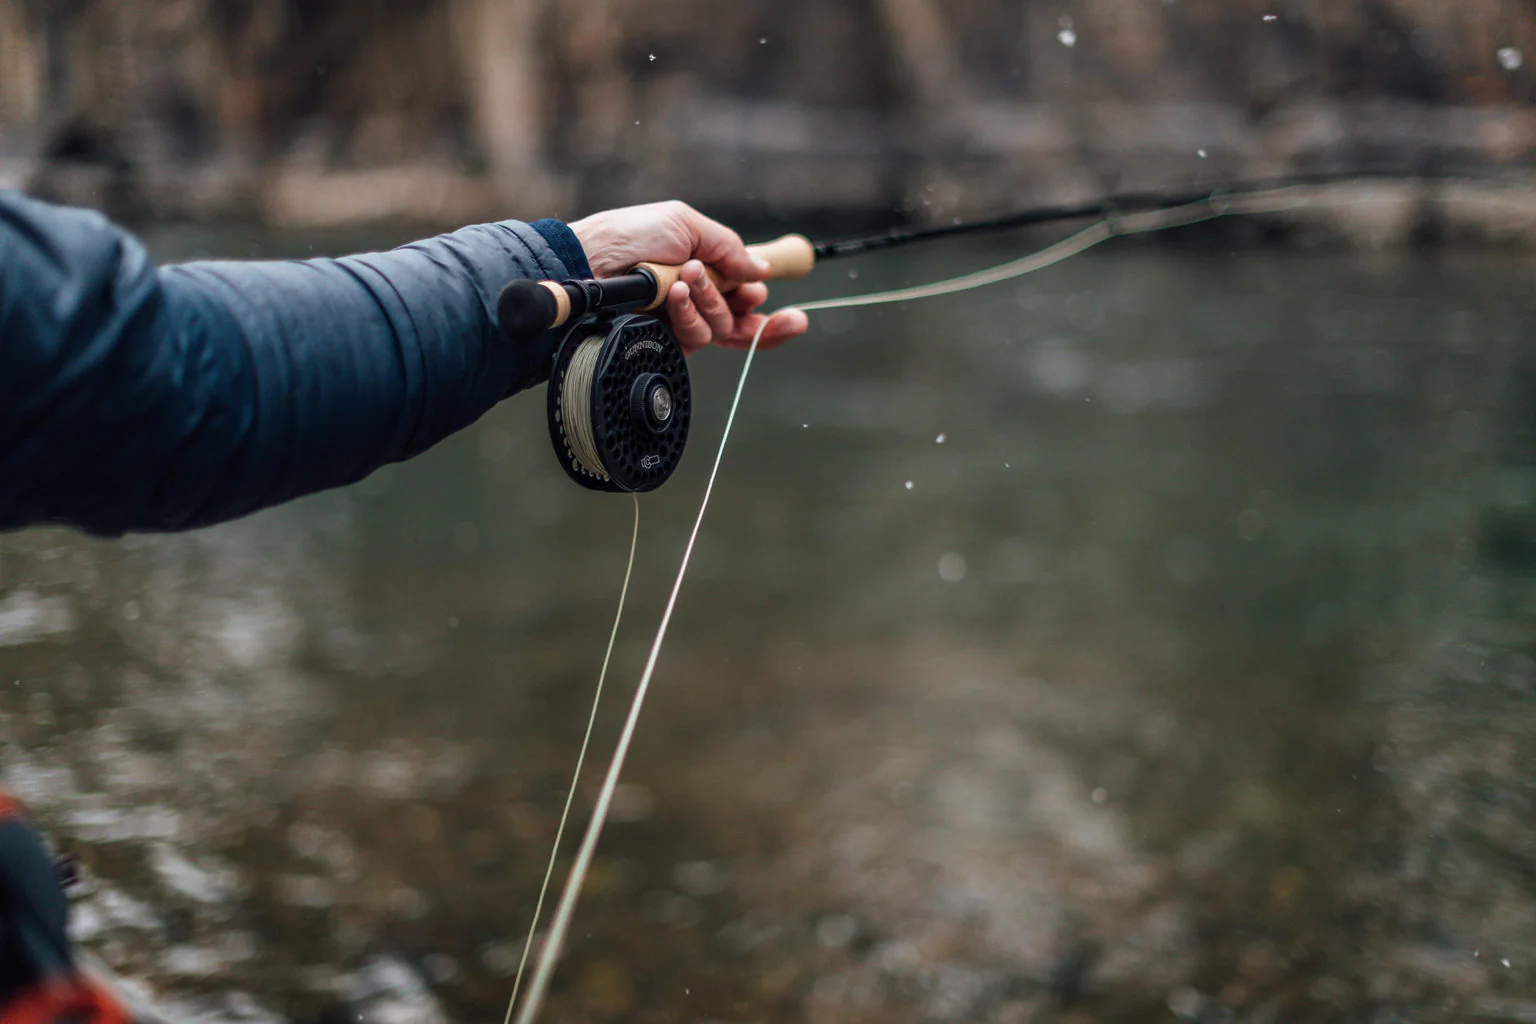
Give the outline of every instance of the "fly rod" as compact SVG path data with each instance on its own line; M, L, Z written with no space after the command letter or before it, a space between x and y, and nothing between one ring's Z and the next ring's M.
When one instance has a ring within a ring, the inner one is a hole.
M1276 178L1232 181L1196 189L1117 192L1087 201L1033 207L996 216L940 225L898 226L871 233L814 241L796 233L748 248L752 255L769 263L764 281L804 278L821 261L938 239L1167 209L1294 186L1332 184L1350 181L1438 177L1430 173L1384 170L1305 172ZM626 274L604 279L577 281L512 281L504 290L497 308L501 329L511 338L522 340L590 313L648 311L659 306L682 268L643 262ZM723 291L732 291L740 282L726 282L710 269L711 280Z
M1110 194L1093 200L1028 208L992 217L939 225L899 226L877 232L821 241L812 244L817 261L949 237L987 233L1093 218L1102 218L1181 207L1228 196L1236 197L1293 186L1319 185L1370 179L1401 179L1426 176L1402 172L1357 170L1345 172L1317 172L1289 175L1281 178L1234 181L1198 189L1141 191Z
M552 443L564 471L581 486L602 491L637 492L653 490L668 479L682 457L692 408L685 358L665 322L653 316L680 275L681 267L642 262L623 275L599 279L555 281L515 280L506 285L498 298L497 315L502 334L516 343L529 344L554 329L560 329L548 367L548 419ZM763 281L805 278L820 261L932 240L1088 219L1103 221L1110 232L1126 219L1206 204L1237 203L1275 190L1374 179L1426 178L1431 176L1390 170L1302 173L1280 179L1231 182L1197 189L1116 193L1088 201L1035 207L987 218L933 226L899 226L873 233L814 242L796 233L748 248L749 253L767 266ZM740 286L708 268L711 280L724 293Z

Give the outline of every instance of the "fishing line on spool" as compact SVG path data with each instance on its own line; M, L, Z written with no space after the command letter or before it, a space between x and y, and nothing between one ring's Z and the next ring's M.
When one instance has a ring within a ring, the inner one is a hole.
M1061 262L1111 238L1185 226L1228 215L1282 212L1321 201L1350 206L1355 200L1320 195L1320 187L1296 186L1237 196L1217 196L1184 206L1107 218L1030 255L966 275L928 284L848 297L812 301L792 307L809 311L877 305L955 294L1025 276ZM656 633L586 831L563 888L547 940L541 949L532 980L516 1018L517 1024L533 1024L541 1008L611 804L714 487L758 345L771 317L763 318L747 350L704 493ZM586 750L585 739L577 767L537 906L541 909ZM508 1007L507 1020L510 1024L537 922L537 908ZM625 597L623 593L607 651L611 654ZM587 737L598 706L595 699ZM599 688L609 661L605 655ZM638 534L638 502L636 498L636 538ZM635 559L632 540L630 570Z
M561 402L564 419L564 429L574 457L584 468L605 480L610 476L598 451L591 416L591 389L603 342L602 335L593 335L582 341L573 355L565 377L561 382Z

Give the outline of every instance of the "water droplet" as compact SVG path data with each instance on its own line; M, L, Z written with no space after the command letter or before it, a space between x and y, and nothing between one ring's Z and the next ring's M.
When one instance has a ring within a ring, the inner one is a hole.
M1511 46L1501 48L1496 52L1500 64L1506 71L1516 71L1523 65L1523 54L1520 49Z
M1511 968L1511 961L1507 958L1501 958L1501 964L1506 968Z
M935 439L935 443L941 445L945 443L947 439L947 434L943 433L939 433Z
M1077 37L1075 31L1068 29L1063 29L1056 34L1059 41L1062 45L1070 48L1075 46Z
M760 45L765 45L768 41L767 37L762 37L758 40Z
M847 273L850 279L857 279L859 275L858 269L849 269Z
M957 583L963 580L967 573L967 564L964 556L956 552L945 552L938 561L938 576L946 583Z
M1207 150L1202 148L1197 150L1198 156L1203 159L1207 158Z
M907 480L904 485L906 490L912 490L914 487L914 482L911 480Z
M635 126L639 126L641 124L640 120L635 120L634 123Z
M648 57L649 61L653 62L657 59L655 54L649 54Z
M1276 20L1277 16L1273 14L1267 14L1263 16L1263 21L1268 22L1272 22Z
M808 429L808 423L803 423L802 425L803 429Z
M1091 794L1091 799L1094 804L1103 804L1108 798L1108 794L1106 789L1100 787L1094 789Z

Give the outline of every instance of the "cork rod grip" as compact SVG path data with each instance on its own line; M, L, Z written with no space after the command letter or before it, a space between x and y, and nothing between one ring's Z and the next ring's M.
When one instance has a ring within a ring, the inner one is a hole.
M747 247L749 254L768 263L770 268L763 280L803 279L814 268L815 253L811 242L804 235L788 234L777 239ZM656 299L645 310L655 309L663 303L672 286L679 278L681 266L642 262L633 269L648 271L657 281ZM705 267L709 277L722 292L734 291L742 282L724 281L711 267Z

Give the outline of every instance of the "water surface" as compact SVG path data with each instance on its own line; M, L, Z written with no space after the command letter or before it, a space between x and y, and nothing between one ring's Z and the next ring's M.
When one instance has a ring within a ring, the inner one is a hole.
M809 338L758 361L625 778L550 1005L550 1021L1536 1020L1536 314L1536 271L1517 255L1278 252L1124 244L959 301L816 314ZM499 1021L578 741L624 565L630 500L575 488L548 452L542 392L514 399L426 456L348 488L194 535L99 542L51 529L0 538L0 718L4 780L92 876L74 917L80 939L186 1020ZM710 352L695 359L696 431L681 471L643 504L638 575L580 811L590 804L698 501L741 357ZM1001 241L832 264L784 296L813 297L929 280L1017 255ZM159 254L306 252L304 238L161 232Z

